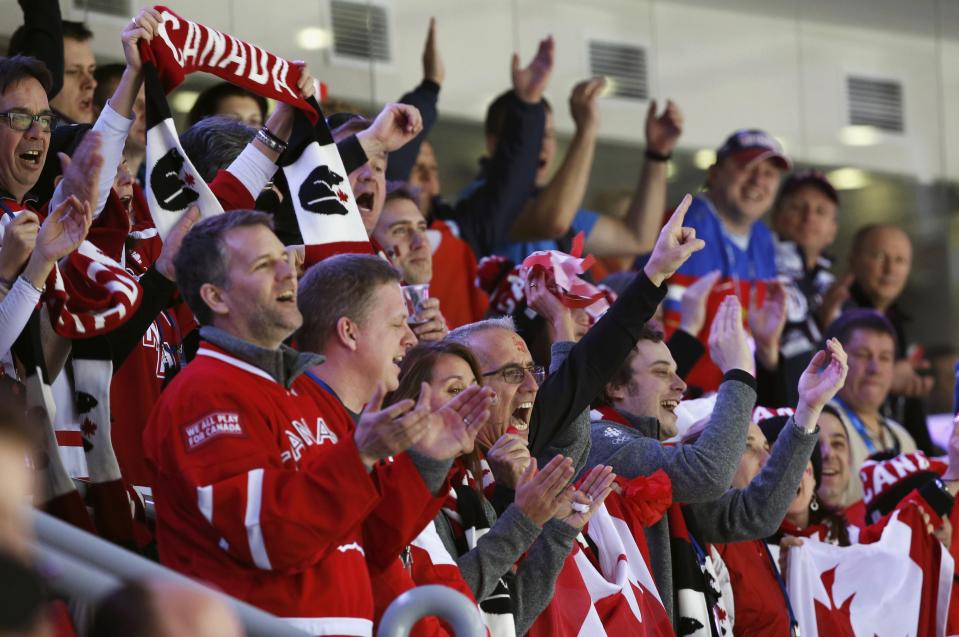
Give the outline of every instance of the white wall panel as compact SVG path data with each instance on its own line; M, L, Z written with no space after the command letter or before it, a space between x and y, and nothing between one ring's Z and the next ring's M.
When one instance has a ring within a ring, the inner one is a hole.
M936 53L933 40L913 35L879 34L873 31L806 23L803 28L802 46L804 94L804 116L807 144L806 158L814 163L849 164L863 168L896 172L910 172L925 182L940 174L940 127ZM904 133L881 133L878 144L867 146L846 146L839 141L839 132L848 122L848 105L846 93L846 77L850 74L898 81L903 84Z
M280 0L283 10L263 15L263 0L167 0L168 5L186 16L234 33L290 58L307 59L317 77L327 82L333 94L363 105L394 100L421 80L421 50L429 16L438 17L439 41L448 72L439 103L444 117L481 121L488 101L509 85L509 56L516 46L525 64L540 38L551 32L557 40L556 68L547 95L556 107L557 130L568 133L573 129L567 103L571 86L588 75L588 41L593 38L637 44L646 48L651 96L676 98L687 115L682 146L689 149L714 148L735 128L760 127L779 137L796 158L816 164L841 164L914 175L924 182L943 176L959 180L959 60L959 3L930 0L845 0L724 0L597 0L587 3L570 0L371 0L389 8L393 61L377 65L334 59L329 51L304 51L295 43L298 30L308 26L330 29L329 0ZM847 122L846 76L851 73L900 81L904 88L905 133L882 135L875 146L845 146L837 136ZM601 137L626 142L641 142L646 103L604 98L601 104ZM94 49L101 60L120 60L118 33L124 19L91 14L89 22L96 34ZM16 0L0 0L0 20L11 29L21 21ZM61 0L65 17L82 20L84 13L73 8L73 0Z
M780 139L791 153L799 148L801 137L796 37L794 24L786 18L660 2L655 6L661 94L672 96L679 101L686 115L686 125L681 145L692 148L716 148L731 131L741 128L761 128Z

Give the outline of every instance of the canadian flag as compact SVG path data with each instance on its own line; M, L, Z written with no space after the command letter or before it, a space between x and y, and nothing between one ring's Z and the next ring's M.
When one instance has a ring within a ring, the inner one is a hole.
M918 505L911 505L896 510L889 518L878 540L873 543L840 547L812 539L804 539L801 547L790 549L788 565L788 591L803 637L888 636L944 636L955 561L934 536L928 533Z
M577 544L559 575L553 600L527 634L532 637L601 636L605 635L672 636L674 631L662 603L642 551L636 541L618 494L612 492L605 502L592 516L588 525L588 534L595 546L597 567ZM643 530L637 523L636 530L641 535Z

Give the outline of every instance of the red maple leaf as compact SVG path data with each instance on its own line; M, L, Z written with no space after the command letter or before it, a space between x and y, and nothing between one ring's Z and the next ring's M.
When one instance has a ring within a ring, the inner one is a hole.
M856 594L853 593L838 607L833 596L837 565L821 574L821 579L829 597L830 607L828 607L817 600L815 602L816 622L820 633L838 637L856 637L851 622L851 603Z
M96 433L98 426L92 421L89 418L85 418L81 425L81 430L82 434L86 437L92 437Z
M192 174L188 173L187 172L184 176L184 182L188 185L192 186L195 182L195 180Z
M337 190L336 193L340 201L345 202L349 201L349 195L344 192L341 190Z

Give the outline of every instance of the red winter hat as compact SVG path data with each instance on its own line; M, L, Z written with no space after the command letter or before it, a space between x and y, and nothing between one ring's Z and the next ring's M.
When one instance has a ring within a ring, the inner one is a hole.
M866 459L859 472L863 487L863 500L868 510L880 510L884 514L892 510L903 497L932 478L940 476L945 472L948 464L936 459L929 459L921 450L911 453L904 453L888 459Z

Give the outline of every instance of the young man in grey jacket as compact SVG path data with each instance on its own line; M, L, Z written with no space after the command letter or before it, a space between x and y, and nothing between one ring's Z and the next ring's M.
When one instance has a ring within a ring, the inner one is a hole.
M592 447L586 467L602 464L611 465L616 473L630 479L664 469L672 481L674 501L690 504L691 513L708 536L699 539L712 542L753 539L770 534L781 522L790 498L783 494L795 491L818 434L816 423L822 407L844 382L846 367L845 354L837 342L829 345L829 353L818 353L800 382L800 402L788 436L780 436L764 471L744 490L728 489L742 454L756 396L753 357L748 347L738 299L732 295L723 302L710 333L710 354L724 376L712 415L695 443L668 447L659 442L676 434L675 409L686 386L676 375L676 365L660 336L648 331L606 390L605 419L593 421L591 432ZM665 517L646 531L651 557L653 574L666 609L675 621L669 524Z

